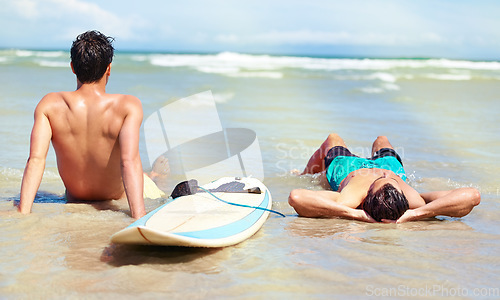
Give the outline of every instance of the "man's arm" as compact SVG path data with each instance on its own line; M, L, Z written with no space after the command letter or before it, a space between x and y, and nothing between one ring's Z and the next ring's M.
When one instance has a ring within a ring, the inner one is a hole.
M440 215L455 217L462 217L468 214L474 207L480 203L480 194L478 190L474 188L460 188L455 190L445 191L441 191L425 193L420 194L423 199L425 200L426 204L417 208L408 210L396 221L399 223L410 221L415 221Z
M20 201L18 211L24 214L30 214L34 199L41 182L45 166L46 159L52 135L52 132L48 118L44 111L43 98L42 100L35 110L33 128L31 133L30 146L30 154L25 168L21 186Z
M341 194L333 191L313 191L302 189L296 189L291 192L289 198L289 203L301 217L340 217L358 220L368 222L374 222L376 221L363 210L359 209L355 209L339 203L337 201Z
M137 219L145 215L145 208L143 196L143 173L139 150L140 128L142 121L143 115L141 103L137 98L129 96L126 100L127 110L127 114L125 118L119 135L119 139L121 156L121 169L124 186L132 217Z

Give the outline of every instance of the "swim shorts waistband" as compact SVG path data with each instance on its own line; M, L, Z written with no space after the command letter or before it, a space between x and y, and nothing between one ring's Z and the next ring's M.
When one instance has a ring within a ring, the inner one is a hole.
M340 184L350 173L359 169L368 168L375 168L384 169L392 171L406 181L406 176L401 158L393 148L383 148L378 151L370 158L362 158L351 153L346 147L340 146L335 146L329 150L325 158L326 177L332 188L336 192L339 188Z

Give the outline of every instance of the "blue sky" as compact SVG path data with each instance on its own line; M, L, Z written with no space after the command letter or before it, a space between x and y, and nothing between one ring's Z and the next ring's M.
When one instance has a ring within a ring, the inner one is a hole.
M149 0L135 1L113 0L100 1L92 0L0 0L0 48L57 49L68 49L77 34L90 29L96 29L116 38L115 47L119 50L128 50L178 52L211 52L232 51L254 53L343 56L401 57L434 57L500 60L500 1L428 0L341 0L297 1L293 0L211 1L184 0L180 1Z

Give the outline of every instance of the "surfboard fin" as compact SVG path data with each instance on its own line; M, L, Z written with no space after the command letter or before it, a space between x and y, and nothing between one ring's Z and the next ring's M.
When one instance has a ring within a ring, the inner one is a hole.
M258 187L254 187L246 190L248 193L257 194L261 194L262 192L260 188Z
M194 179L190 179L192 180L186 181L180 182L180 183L176 185L172 192L170 197L173 199L183 196L195 194L198 192L198 181Z
M261 194L262 192L259 187L253 187L248 189L244 189L245 184L241 182L235 181L223 184L216 188L207 191L214 192L237 193L244 193ZM188 181L183 181L176 185L172 192L170 197L174 199L183 196L195 194L199 192L206 192L198 188L198 180L192 179Z

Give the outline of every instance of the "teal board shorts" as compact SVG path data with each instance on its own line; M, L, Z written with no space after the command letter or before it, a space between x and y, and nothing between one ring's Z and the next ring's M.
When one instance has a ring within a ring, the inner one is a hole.
M382 148L374 154L372 158L362 158L353 154L346 148L342 146L335 146L329 150L325 158L326 177L331 187L334 191L338 191L340 184L351 172L365 168L378 168L392 171L406 181L407 179L401 158L394 149L388 148Z

